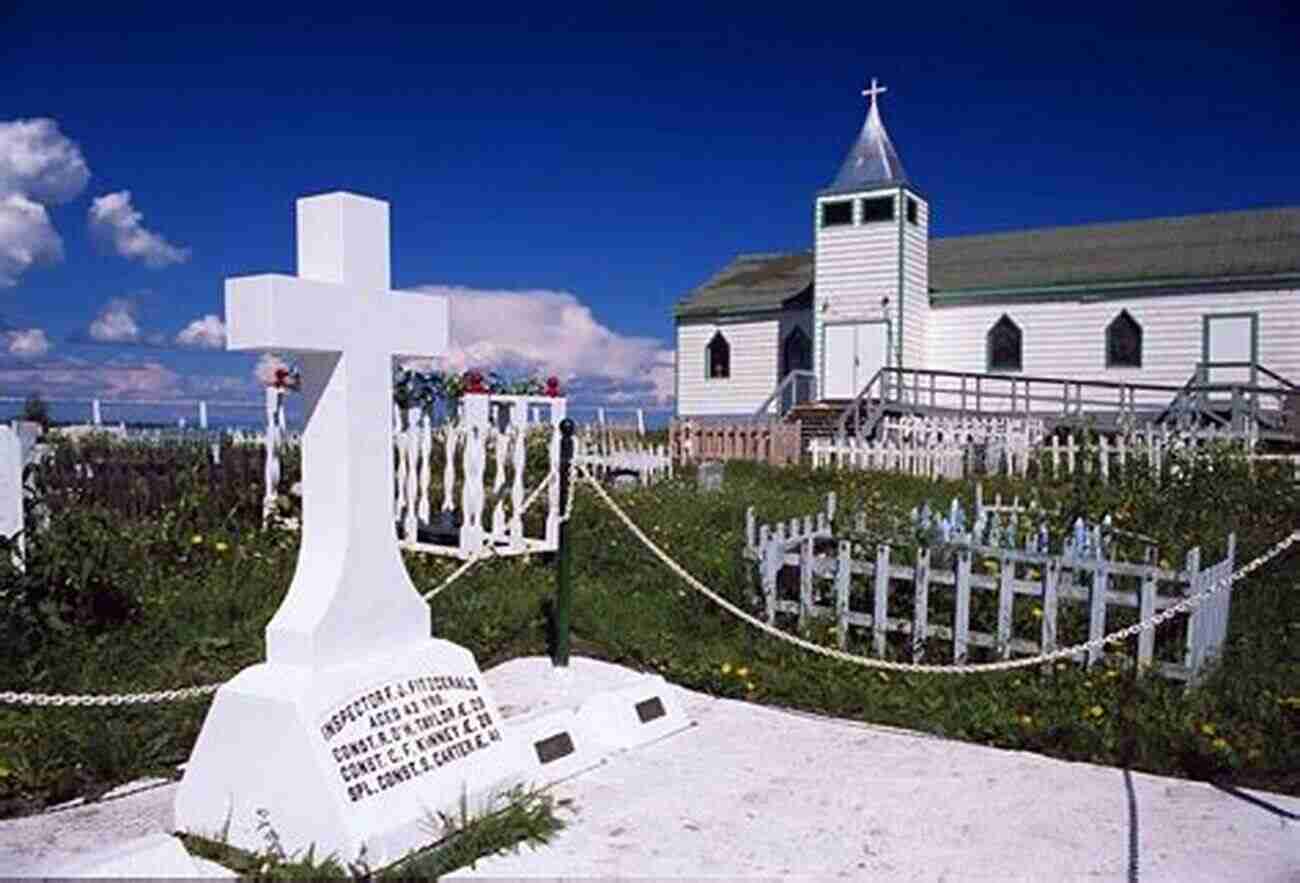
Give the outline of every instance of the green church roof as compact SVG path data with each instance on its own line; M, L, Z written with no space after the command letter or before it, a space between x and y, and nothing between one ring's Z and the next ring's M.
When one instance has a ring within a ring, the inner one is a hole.
M1100 290L1242 281L1300 274L1300 206L1112 223L1082 225L934 239L929 243L929 285L936 302L952 298L1013 296L1019 293L1094 287ZM774 310L812 285L813 255L806 253L774 255L741 255L680 302L675 311L678 317Z
M949 292L979 290L999 291L1056 286L1186 279L1234 278L1300 272L1300 206L1029 230L1019 232L952 237L932 241L930 249L930 278L932 292Z

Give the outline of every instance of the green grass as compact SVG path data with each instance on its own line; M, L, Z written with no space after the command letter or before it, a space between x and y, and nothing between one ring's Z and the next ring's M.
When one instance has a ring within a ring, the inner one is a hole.
M431 838L429 846L416 850L386 868L372 869L364 862L342 862L335 856L317 856L313 847L300 854L286 855L271 824L265 825L262 832L268 846L254 854L225 843L187 835L181 837L189 853L217 862L241 875L265 879L435 880L459 868L472 867L482 858L513 851L524 845L534 849L549 842L566 824L556 813L556 807L569 808L567 800L558 801L545 791L516 788L501 796L502 808L480 815L471 815L463 801L458 816L441 815L424 821Z
M1180 776L1207 778L1300 795L1300 554L1293 552L1236 588L1229 642L1221 664L1193 691L1157 677L1136 676L1115 657L1092 672L1071 664L968 677L885 674L803 652L735 620L668 572L587 489L580 489L571 526L574 567L573 651L661 674L684 687L750 701L899 726L963 740ZM260 530L256 517L207 512L198 490L160 517L142 521L81 508L56 517L49 532L31 539L28 573L0 572L0 689L57 693L148 691L221 681L264 657L263 631L288 586L298 551L296 533ZM750 568L741 556L745 508L751 504L765 523L818 511L828 490L836 490L844 514L865 505L884 538L906 541L903 514L923 500L973 499L973 484L860 473L836 473L729 463L722 492L697 494L691 475L616 496L633 518L695 576L747 610L759 611ZM0 815L18 815L148 774L169 774L189 755L210 700L131 708L0 708ZM1141 474L1107 487L1084 479L1038 486L1039 499L1067 515L1115 513L1120 525L1156 536L1171 561L1199 543L1206 563L1218 560L1227 531L1237 531L1239 564L1300 524L1300 499L1292 486L1263 474L1254 480L1224 454L1191 463L1181 480L1160 484ZM547 603L555 591L553 566L536 557L485 561L431 603L435 634L470 648L484 670L516 656L546 653ZM436 586L458 562L408 553L408 569L421 592ZM1003 479L985 481L985 498L1029 494L1029 484ZM835 641L824 626L811 626L805 635L830 647ZM1023 635L1030 609L1017 607L1017 634ZM855 635L849 647L861 651L866 641ZM977 603L973 623L990 614Z

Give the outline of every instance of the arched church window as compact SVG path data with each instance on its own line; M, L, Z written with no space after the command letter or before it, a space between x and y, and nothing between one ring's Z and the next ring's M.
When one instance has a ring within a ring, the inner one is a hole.
M730 377L730 348L728 343L720 332L716 332L706 348L706 377L710 379L721 379Z
M1022 334L1020 328L1004 313L999 320L991 327L987 335L987 363L989 371L1018 371L1022 369Z
M811 348L811 341L801 327L795 326L787 336L782 350L783 362L781 373L782 377L795 370L810 370L812 361Z
M1142 328L1127 310L1123 310L1108 325L1106 331L1106 366L1111 367L1141 368L1142 363Z

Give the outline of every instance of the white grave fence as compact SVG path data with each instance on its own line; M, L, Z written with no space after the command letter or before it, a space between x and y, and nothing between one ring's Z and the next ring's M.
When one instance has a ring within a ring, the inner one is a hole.
M1251 437L1214 427L1183 431L1148 426L1145 430L1111 438L1100 436L1092 443L1084 443L1072 435L1063 440L1056 435L1037 452L1041 472L1059 479L1079 472L1096 475L1104 482L1120 475L1133 464L1140 463L1156 474L1163 474L1171 468L1171 461L1175 456L1211 444L1227 444L1239 450L1253 474L1258 464L1277 463L1291 466L1287 473L1291 480L1300 482L1300 454L1258 454L1253 452L1254 441Z
M589 469L595 477L603 479L621 474L634 475L640 485L647 486L661 479L673 477L673 464L666 447L662 445L651 446L623 439L592 427L586 427L575 439L575 462Z
M1058 554L1027 552L959 540L937 549L918 547L913 563L894 563L890 545L878 544L871 559L854 558L852 542L833 533L834 497L830 494L825 512L773 526L757 524L751 507L746 516L746 554L757 566L769 625L779 612L796 615L801 626L816 617L836 624L839 647L845 649L851 627L868 631L875 656L889 654L887 636L892 633L908 636L912 661L923 661L929 638L951 641L954 662L966 662L969 646L992 648L999 658L1052 652L1058 648L1059 625L1069 605L1086 618L1089 642L1103 637L1110 608L1129 608L1144 620L1229 576L1234 566L1235 534L1228 535L1226 559L1202 569L1200 548L1189 550L1180 569L1103 558L1099 543L1085 550L1071 542ZM1145 629L1138 637L1138 662L1174 679L1194 679L1209 659L1220 651L1226 638L1231 591L1228 586L1187 615L1181 662L1155 660L1155 631ZM992 633L971 628L972 598L977 591L997 596L996 627ZM1032 616L1040 621L1036 641L1013 634L1017 598L1034 605ZM951 625L931 622L931 606L935 595L946 595L952 608ZM900 586L910 590L910 617L890 611L890 599ZM795 599L781 597L782 569L793 568L797 590ZM1093 665L1103 657L1099 648L1087 652L1086 664ZM854 597L867 599L868 609L854 609ZM865 530L864 516L858 512L856 529ZM941 566L938 557L952 557L951 565Z
M554 551L558 547L560 422L566 417L567 405L565 398L507 395L467 395L462 399L456 423L434 429L427 415L414 408L403 414L394 411L394 438L397 455L394 513L404 548L467 559L489 548L501 555ZM526 484L529 427L546 432L546 462L541 484L529 489ZM545 492L544 527L539 535L528 536L523 517L531 496ZM433 482L439 459L441 463L441 503L435 503ZM442 457L435 459L435 443L441 447Z
M853 438L814 439L808 444L814 468L827 467L888 471L932 478L962 479L982 455L985 472L1025 476L1032 452L1045 436L1045 425L1041 419L1012 417L998 418L900 416L881 419L874 441L864 441Z

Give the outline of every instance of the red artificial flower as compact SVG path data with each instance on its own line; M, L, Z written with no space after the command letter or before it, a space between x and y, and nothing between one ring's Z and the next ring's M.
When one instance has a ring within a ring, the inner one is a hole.
M545 395L552 397L561 397L561 392L559 385L559 378L552 376L547 378L546 382Z
M464 386L464 392L470 394L483 394L490 391L483 384L483 379L481 373L471 370L465 372L462 378Z

